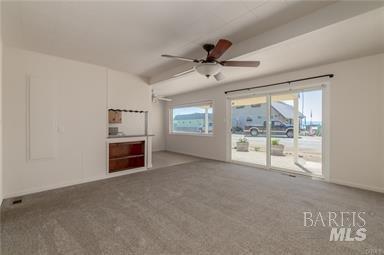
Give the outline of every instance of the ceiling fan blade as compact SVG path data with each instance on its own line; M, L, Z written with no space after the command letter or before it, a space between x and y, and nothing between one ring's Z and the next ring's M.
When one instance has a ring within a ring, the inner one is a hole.
M172 100L172 99L164 97L157 97L158 100L162 101L171 102Z
M219 63L224 66L235 67L258 67L260 65L260 61L223 61Z
M216 81L220 81L226 78L225 77L220 71L219 73L215 74L214 77L216 80Z
M163 57L176 59L179 60L183 61L194 62L198 63L200 61L198 60L189 58L177 56L175 56L165 54L160 55Z
M172 76L172 77L176 78L174 77L179 77L186 74L191 73L195 71L195 68L191 68L191 69L178 73Z
M232 44L230 41L224 39L220 39L214 48L210 51L208 55L207 60L215 60L221 57L227 50Z

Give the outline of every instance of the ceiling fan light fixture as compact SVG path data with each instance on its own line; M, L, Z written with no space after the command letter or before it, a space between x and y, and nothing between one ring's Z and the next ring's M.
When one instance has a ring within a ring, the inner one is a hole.
M202 75L206 76L207 77L214 75L220 72L222 68L222 67L220 64L216 63L199 63L199 64L195 66L196 71Z
M220 72L216 74L215 73L214 78L217 80L215 81L220 81L225 79L225 77L222 72Z

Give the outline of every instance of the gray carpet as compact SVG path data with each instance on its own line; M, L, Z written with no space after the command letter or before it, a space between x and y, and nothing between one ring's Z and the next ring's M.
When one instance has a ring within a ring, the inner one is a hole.
M192 156L166 151L158 151L152 153L152 161L153 165L151 169L154 169L167 167L181 164L188 163L201 160L201 158L199 158Z
M21 204L11 206L8 200L3 206L1 216L1 255L32 254L231 254L384 254L384 195L326 183L299 176L295 178L275 172L270 172L242 166L206 160L194 162L56 190L25 196ZM367 231L367 239L361 242L329 242L330 229L326 227L303 227L303 211L324 212L330 211L366 211Z

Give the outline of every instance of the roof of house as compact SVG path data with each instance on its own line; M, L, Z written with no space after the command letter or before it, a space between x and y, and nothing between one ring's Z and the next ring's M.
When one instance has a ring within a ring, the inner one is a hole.
M280 101L278 102L273 102L271 103L273 108L281 114L287 119L293 119L294 115L293 106ZM300 118L304 118L306 116L299 112L299 116Z
M192 120L203 119L205 118L205 114L203 113L194 113L190 114L176 115L174 118L174 120ZM212 113L209 113L208 116L209 120L212 120Z

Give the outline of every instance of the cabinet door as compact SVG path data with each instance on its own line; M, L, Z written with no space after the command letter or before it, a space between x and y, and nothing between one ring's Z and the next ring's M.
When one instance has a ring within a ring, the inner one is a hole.
M115 123L115 112L113 111L108 111L108 122L111 123Z
M116 123L122 123L122 112L115 112Z
M122 113L118 111L108 111L108 115L109 123L122 123Z

